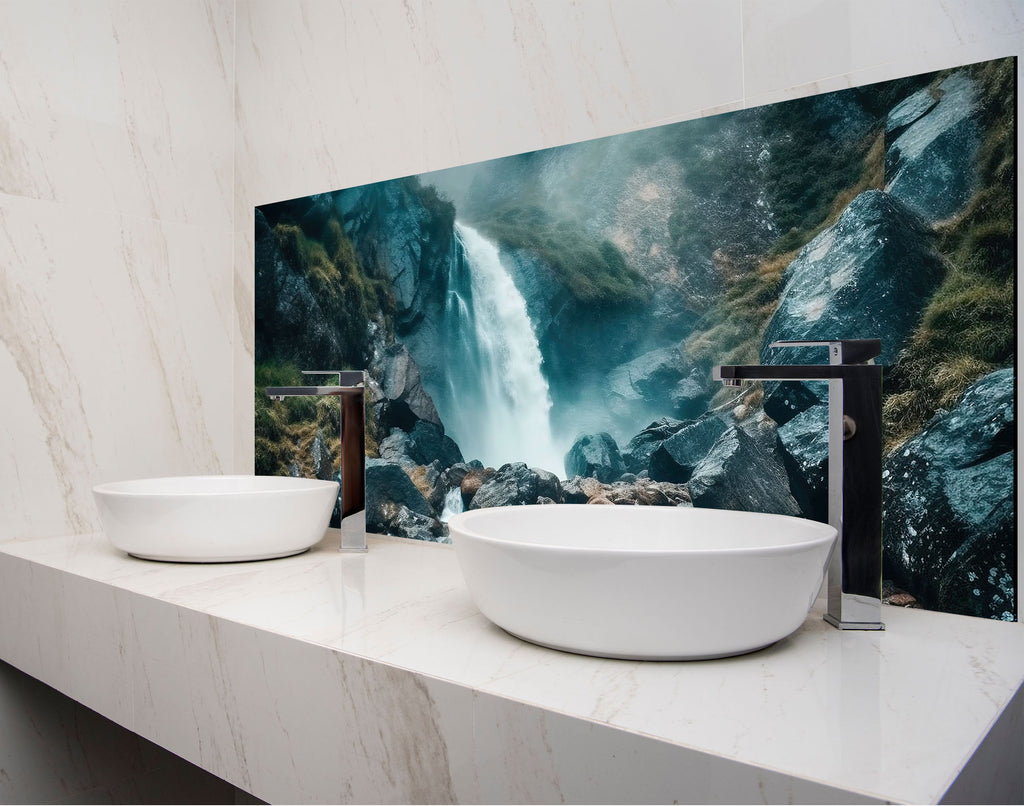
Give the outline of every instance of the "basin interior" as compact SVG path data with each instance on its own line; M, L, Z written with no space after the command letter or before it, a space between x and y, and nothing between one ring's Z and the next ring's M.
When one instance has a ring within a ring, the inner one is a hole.
M501 507L468 511L459 516L458 528L478 538L551 548L637 552L707 552L762 551L820 540L827 541L835 534L832 528L823 524L795 517L748 512L691 508L548 505L538 506Z

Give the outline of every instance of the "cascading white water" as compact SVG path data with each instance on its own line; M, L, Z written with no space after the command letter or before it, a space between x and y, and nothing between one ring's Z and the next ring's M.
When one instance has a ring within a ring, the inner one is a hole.
M492 467L518 460L562 475L563 458L553 445L549 419L551 404L548 385L541 368L542 357L523 298L502 264L498 247L470 227L456 223L456 234L463 249L452 260L446 309L448 387L442 417L451 436L457 441L466 459L478 459Z
M453 515L464 512L464 504L460 487L456 486L449 490L445 497L443 507L439 519L446 524Z

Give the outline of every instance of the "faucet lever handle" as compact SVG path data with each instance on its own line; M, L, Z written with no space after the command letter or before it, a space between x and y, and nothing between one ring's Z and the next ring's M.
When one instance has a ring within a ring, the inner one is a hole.
M834 365L839 364L865 364L881 354L881 343L879 339L847 339L845 340L819 341L809 340L779 340L768 344L772 348L783 348L825 346L829 348L829 363Z
M338 385L351 387L362 386L364 381L364 374L362 370L352 371L326 370L320 370L310 371L302 370L301 374L305 376L314 375L338 375Z

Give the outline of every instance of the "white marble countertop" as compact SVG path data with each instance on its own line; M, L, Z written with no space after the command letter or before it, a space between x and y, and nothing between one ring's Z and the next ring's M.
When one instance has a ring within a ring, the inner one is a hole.
M985 781L1007 782L1002 763L1020 767L1024 729L1024 630L1021 625L887 607L885 633L839 632L813 612L800 631L768 649L738 658L693 662L634 662L577 656L526 644L490 624L473 606L450 546L372 536L366 555L343 555L324 544L303 555L266 562L213 565L162 564L129 558L97 535L12 542L0 545L0 657L114 720L267 800L320 801L631 802L860 801L935 802Z

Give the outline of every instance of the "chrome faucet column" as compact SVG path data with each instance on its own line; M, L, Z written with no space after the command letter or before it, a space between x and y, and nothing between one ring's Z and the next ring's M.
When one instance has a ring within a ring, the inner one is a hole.
M341 405L340 422L341 450L340 464L341 474L341 552L363 552L367 551L365 511L365 419L364 402L365 374L361 371L303 371L302 375L338 375L339 383L334 386L265 387L265 393L273 399L280 400L292 396L339 396Z
M737 387L742 381L825 380L829 381L829 439L828 521L839 533L839 543L831 558L828 572L826 621L841 629L881 630L885 628L881 620L882 547L881 540L881 460L882 448L881 395L882 367L870 363L882 350L878 339L825 341L780 341L770 344L770 348L828 347L829 365L718 366L713 369L713 378Z

